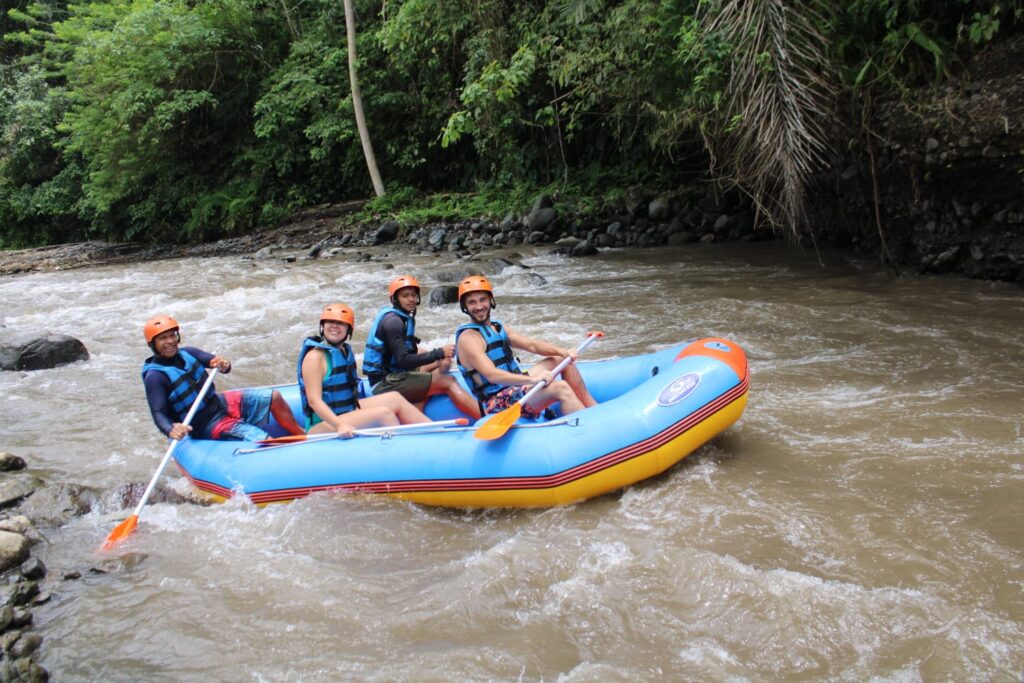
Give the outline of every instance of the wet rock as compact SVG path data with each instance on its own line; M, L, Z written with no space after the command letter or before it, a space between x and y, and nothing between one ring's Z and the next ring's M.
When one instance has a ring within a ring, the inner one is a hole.
M17 582L6 586L0 587L0 605L9 605L13 607L20 607L26 605L40 593L37 581L18 580Z
M105 574L133 568L141 564L148 556L143 553L138 553L130 552L114 556L105 558L89 568L88 570L90 574Z
M16 681L19 683L46 683L49 679L48 672L29 657L23 657L12 660L5 660L0 663L0 681Z
M544 232L553 224L557 217L556 209L549 207L543 208L536 208L530 211L526 220L526 227L533 232Z
M671 203L669 199L663 196L659 196L651 201L648 206L648 217L652 220L659 221L668 220L671 210Z
M0 452L0 470L5 472L21 470L25 469L26 465L25 461L18 456L7 452Z
M444 246L448 233L448 229L444 227L433 229L430 234L427 241L428 246L434 249L439 249Z
M43 638L36 634L25 634L20 637L12 646L10 650L10 654L13 658L17 659L30 656L38 650L42 643Z
M383 223L375 232L372 239L372 244L379 245L394 241L397 238L400 231L400 224L394 220Z
M267 259L272 258L274 254L275 248L274 246L267 246L258 250L253 256L256 259Z
M39 559L35 557L31 557L20 564L20 572L23 577L30 580L38 580L46 577L46 568L43 562Z
M432 278L438 282L443 283L455 283L460 281L470 275L478 275L482 274L480 268L470 267L462 267L458 268L450 268L439 270L433 273Z
M28 558L30 543L24 536L10 532L0 531L0 572L6 571L11 568L20 564Z
M8 604L0 606L0 631L7 630L12 624L14 617L14 609L12 605Z
M542 287L548 285L548 280L539 274L530 272L532 273L520 273L510 276L506 284L510 287Z
M36 477L28 475L16 475L14 476L6 476L0 479L0 508L9 507L28 497L33 493L42 485L42 481Z
M14 628L23 628L31 624L33 619L31 611L27 607L13 608L12 615L12 619L9 625Z
M76 580L80 579L82 575L80 571L76 570L70 570L62 573L62 579L66 581Z
M17 533L31 538L36 532L32 523L25 515L15 515L6 519L0 520L0 530Z
M49 333L28 340L22 339L8 340L0 345L0 370L35 370L51 368L81 360L88 360L89 354L84 344L74 337L58 334Z
M584 240L571 248L570 253L570 257L582 257L595 255L599 253L596 247L588 240Z
M545 232L536 230L529 234L527 241L528 244L538 244L544 242L547 236Z
M115 503L119 509L128 509L133 508L138 504L149 482L134 482L119 486L114 493ZM152 492L148 501L150 505L159 503L174 504L180 504L192 502L191 500L168 488L158 484Z
M428 306L433 307L455 303L458 299L457 297L458 287L453 285L442 285L431 289L427 300Z
M38 489L35 494L21 504L19 510L25 515L39 524L45 526L59 526L73 518L88 513L92 508L95 498L95 494L84 486L73 484L51 484Z

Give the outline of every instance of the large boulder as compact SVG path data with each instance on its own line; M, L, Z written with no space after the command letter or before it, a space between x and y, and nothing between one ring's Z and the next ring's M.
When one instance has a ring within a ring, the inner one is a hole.
M88 513L92 508L95 497L94 493L85 487L77 484L50 484L40 488L19 506L20 512L37 523L46 526L61 526L74 517Z
M373 245L381 245L393 241L398 237L400 230L400 224L396 221L392 220L384 223L377 229L373 236L372 241Z
M47 333L38 337L26 339L16 339L0 342L0 370L34 370L51 368L81 360L88 360L89 354L84 344L74 337L58 334Z
M440 285L432 288L428 296L428 306L433 307L454 303L458 300L457 294L458 292L458 287L454 285Z

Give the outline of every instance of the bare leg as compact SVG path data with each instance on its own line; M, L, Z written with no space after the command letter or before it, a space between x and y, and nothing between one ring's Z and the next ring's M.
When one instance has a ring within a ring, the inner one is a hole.
M565 380L557 379L549 385L538 391L526 404L538 412L542 411L549 405L557 401L560 405L560 413L564 415L581 410L585 407L572 388ZM551 359L545 359L528 370L529 375L537 375L552 368L555 362Z
M591 407L598 404L588 390L582 377L577 367L573 363L564 368L561 374L561 379L565 381L571 388L574 394L584 407ZM546 358L533 367L540 367L547 370L553 369L556 364L555 360L551 358Z
M525 403L538 414L554 402L558 401L561 415L565 415L584 409L583 405L567 383L562 380L556 380L538 391Z
M288 404L277 390L273 390L270 411L277 423L291 435L303 435L305 432L298 424Z
M574 363L567 366L562 373L562 378L571 388L573 392L583 405L585 407L591 407L599 404L593 397L586 386L581 374Z
M355 429L394 426L400 423L394 412L383 406L374 406L370 405L350 411L338 417L339 421ZM337 429L324 422L320 422L309 430L309 434L326 433L333 432ZM364 404L365 400L359 403Z
M460 411L475 420L481 417L479 406L475 398L461 387L456 379L450 375L446 374L432 373L432 377L428 395L446 394L455 406Z
M385 393L359 400L360 408L373 408L382 407L391 411L401 424L427 423L431 421L425 414L397 392L385 392Z

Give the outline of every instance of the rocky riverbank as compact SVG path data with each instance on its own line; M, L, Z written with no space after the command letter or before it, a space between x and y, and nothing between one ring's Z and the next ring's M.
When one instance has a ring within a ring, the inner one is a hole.
M62 585L69 581L76 581L87 575L103 574L139 560L137 555L98 557L91 565L50 572L34 550L47 542L45 533L95 509L128 510L138 504L146 483L125 484L109 495L109 499L101 499L96 492L77 484L48 482L31 471L22 456L0 451L0 575L4 580L0 586L0 682L38 683L48 681L49 673L36 661L43 645L43 637L33 631L33 609L60 598ZM188 499L159 485L148 500L153 503L177 503L190 502L208 505L208 501ZM103 539L97 538L97 548Z

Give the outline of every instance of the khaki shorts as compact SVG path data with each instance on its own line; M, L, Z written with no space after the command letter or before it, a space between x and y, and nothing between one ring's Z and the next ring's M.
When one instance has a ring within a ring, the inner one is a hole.
M398 372L388 374L378 383L372 387L372 395L379 395L391 391L397 391L410 402L415 404L423 401L427 398L432 378L431 372Z

